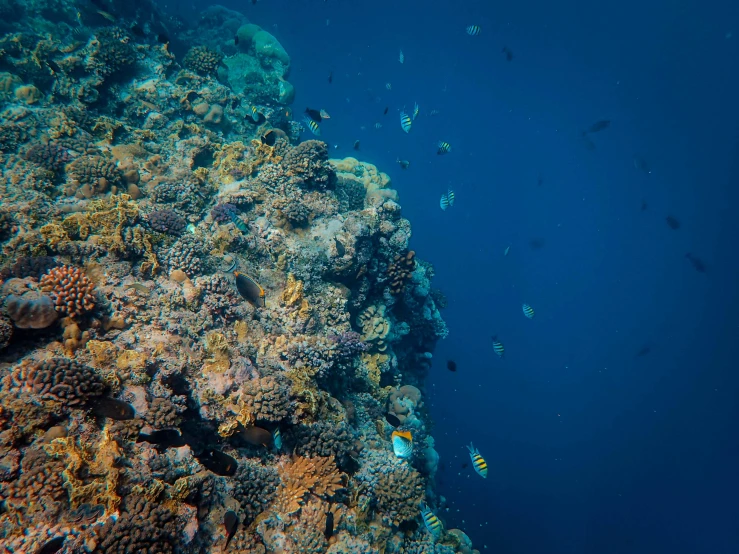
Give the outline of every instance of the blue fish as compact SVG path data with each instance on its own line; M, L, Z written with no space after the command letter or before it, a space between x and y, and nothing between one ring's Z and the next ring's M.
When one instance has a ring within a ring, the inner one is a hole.
M320 129L317 123L311 119L307 117L305 117L303 121L304 123L316 137L321 135Z
M529 305L525 303L523 303L522 308L524 315L529 319L533 319L535 315L533 308Z
M411 128L412 122L411 118L403 111L401 111L400 116L401 128L402 126L403 131L407 133L409 132Z

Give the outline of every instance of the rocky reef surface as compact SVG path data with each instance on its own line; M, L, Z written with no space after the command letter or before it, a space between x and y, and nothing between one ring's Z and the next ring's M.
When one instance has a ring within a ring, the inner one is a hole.
M276 38L238 13L216 6L204 11L196 30L147 1L78 3L49 0L0 1L0 295L0 552L123 552L452 553L473 553L468 537L459 529L430 534L419 514L424 502L443 519L443 502L434 489L438 461L424 400L424 381L436 342L448 333L441 316L444 296L432 287L433 268L409 250L410 230L388 176L372 165L350 158L331 160L325 142L300 140L301 126L291 118L290 58ZM412 455L400 459L393 451L391 432L411 431ZM235 513L237 525L223 525Z

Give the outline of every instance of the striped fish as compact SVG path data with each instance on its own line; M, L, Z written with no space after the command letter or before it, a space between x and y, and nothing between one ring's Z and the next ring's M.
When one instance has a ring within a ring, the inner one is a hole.
M448 189L448 191L442 194L440 201L440 208L444 211L449 207L453 206L455 198L455 194L452 189Z
M413 120L415 120L419 113L419 106L417 102L414 105L413 116Z
M426 528L430 534L436 538L440 537L442 533L442 526L441 522L437 516L433 513L424 502L421 506L421 514Z
M522 309L525 316L529 319L533 319L535 315L535 312L531 306L525 303L522 304Z
M256 106L251 106L251 116L252 120L256 123L259 123L261 115Z
M493 336L492 338L494 351L497 356L501 358L503 357L505 350L503 345L499 340L498 342L497 336Z
M476 36L480 34L481 32L481 27L477 25L470 25L466 27L466 31L468 35L472 36Z
M466 448L468 448L473 466L478 475L486 479L488 471L488 467L484 459L480 454L478 450L471 444Z
M397 430L392 433L391 437L394 453L398 458L405 459L410 458L412 455L413 446L412 441L412 435L410 431L397 431Z
M321 136L320 129L317 123L311 119L307 117L303 119L304 123L310 130L315 136Z
M412 122L411 118L403 111L401 111L400 114L400 120L401 126L404 132L408 133L409 132L411 128Z
M449 143L445 141L439 141L437 144L437 153L438 155L442 155L450 152L451 151L451 147Z

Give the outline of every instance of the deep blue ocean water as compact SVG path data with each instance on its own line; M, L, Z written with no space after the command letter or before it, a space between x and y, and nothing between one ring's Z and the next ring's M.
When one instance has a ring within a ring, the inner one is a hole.
M450 299L444 315L451 332L438 346L428 386L436 440L444 467L438 478L451 510L442 514L447 526L465 529L481 551L500 553L739 553L739 457L738 224L739 188L739 3L728 1L557 2L281 0L222 1L276 35L292 57L291 81L296 87L295 114L308 106L327 109L332 118L321 129L334 157L354 155L390 174L413 230L412 248L436 266L436 284ZM484 481L463 465L472 440L487 460L491 471ZM417 101L421 112L408 135L400 129L399 109L411 110ZM580 133L603 118L612 121L609 128L590 136L596 148L588 148ZM438 199L449 186L457 192L455 206L443 212ZM505 359L494 356L490 338L495 333L506 346ZM689 252L703 261L708 271L699 274L685 256ZM177 7L185 17L208 4L201 2ZM453 145L448 156L435 154L439 139ZM522 316L523 301L537 310L533 321ZM668 214L682 223L676 231L666 224ZM480 36L468 36L464 27L481 26ZM446 359L457 361L457 373L446 371ZM412 162L405 172L395 162L398 157ZM501 51L505 45L514 55L509 63Z

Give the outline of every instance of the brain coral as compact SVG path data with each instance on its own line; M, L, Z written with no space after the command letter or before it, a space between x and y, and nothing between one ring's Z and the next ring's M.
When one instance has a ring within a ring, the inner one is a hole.
M71 317L75 317L92 310L95 304L94 285L84 272L78 268L69 266L61 266L50 269L41 279L40 283L41 289L49 295L54 303L56 310Z
M73 360L59 357L46 360L36 361L25 360L12 371L3 381L3 385L19 389L22 392L28 393L40 399L58 402L66 406L78 406L86 402L90 397L101 395L104 391L104 385L98 374L92 369Z

